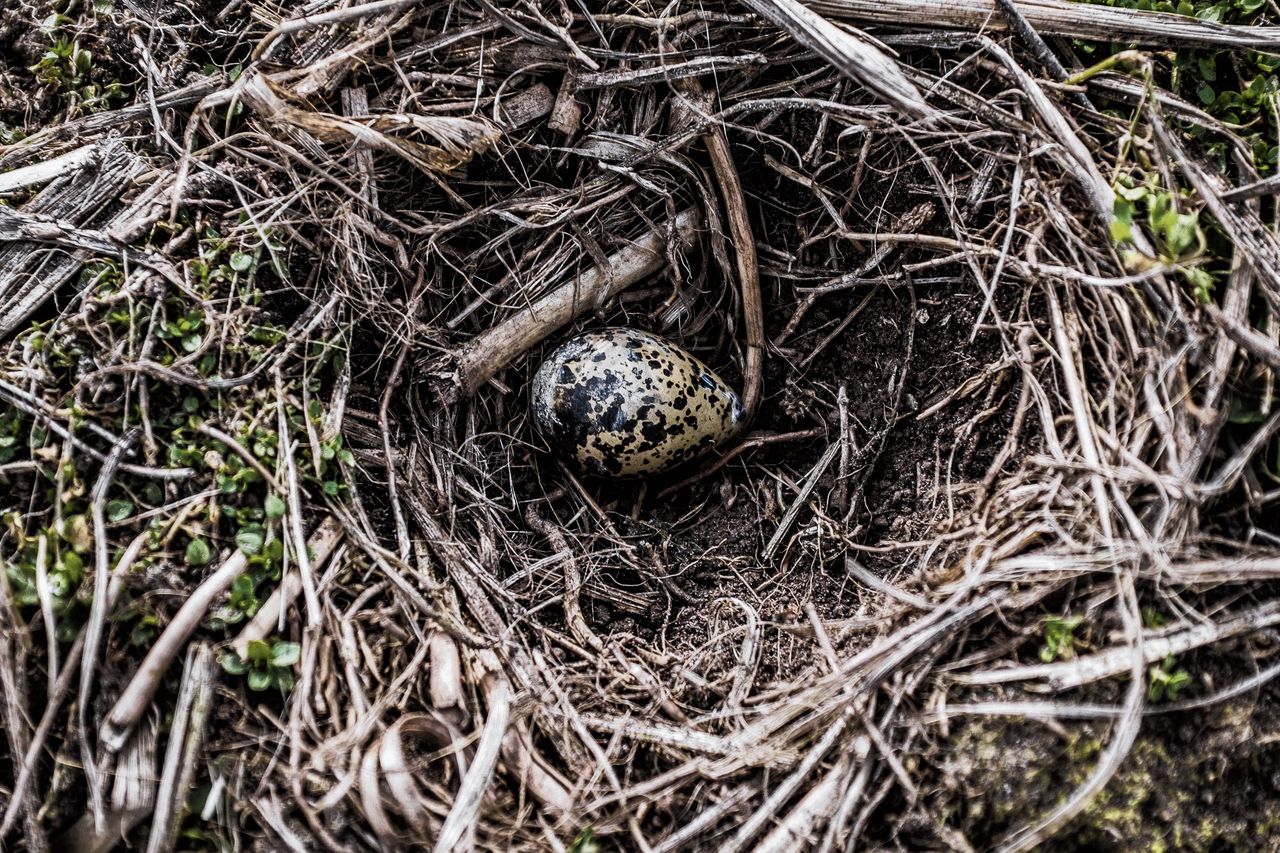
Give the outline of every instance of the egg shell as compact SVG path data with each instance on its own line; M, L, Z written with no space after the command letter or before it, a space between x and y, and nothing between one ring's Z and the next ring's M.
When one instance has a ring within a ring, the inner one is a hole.
M743 409L737 393L700 360L660 337L631 328L612 328L582 333L558 347L540 367L533 380L531 404L537 430L556 452L575 462L580 469L599 476L634 477L656 474L697 457L733 436L742 425Z

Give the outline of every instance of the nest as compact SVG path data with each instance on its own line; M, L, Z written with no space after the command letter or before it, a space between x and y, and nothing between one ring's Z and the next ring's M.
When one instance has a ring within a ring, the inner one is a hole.
M1280 420L1269 408L1280 292L1280 248L1257 200L1269 194L1237 132L1166 90L1148 54L1133 50L1082 72L1058 63L1071 38L1136 42L1140 48L1278 49L1274 30L1052 1L696 5L376 2L342 8L249 1L209 12L128 2L87 24L83 40L116 33L132 96L101 111L66 114L0 149L0 394L20 452L0 457L8 492L0 650L7 746L2 836L29 849L104 849L123 835L164 850L182 836L270 849L572 848L826 850L876 843L1031 850L1073 823L1126 761L1173 656L1201 654L1222 671L1160 710L1209 707L1265 685L1277 568L1259 473ZM575 330L614 323L648 328L684 345L741 386L754 427L724 454L646 483L588 481L555 461L530 428L526 387L544 351ZM1101 727L1100 749L1049 800L973 824L949 814L950 755L969 720L1011 717ZM1176 223L1214 220L1230 269L1207 269L1162 228L1130 219L1116 193L1149 184L1165 188ZM1046 618L1091 640L1038 658ZM1229 402L1263 400L1252 424L1228 426ZM69 554L84 564L68 591L50 586ZM1190 296L1207 273L1221 282L1209 302ZM1213 138L1226 171L1188 140Z

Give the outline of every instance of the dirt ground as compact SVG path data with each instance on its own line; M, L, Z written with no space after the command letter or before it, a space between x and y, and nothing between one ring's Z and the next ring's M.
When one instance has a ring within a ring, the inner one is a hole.
M869 12L815 5L898 70L874 79L748 5L484 3L474 4L26 3L0 10L0 176L78 152L126 151L137 170L122 195L81 216L72 199L48 216L41 192L84 177L76 166L2 193L0 211L0 329L51 245L79 266L0 337L0 730L0 850L140 848L156 832L175 850L306 849L757 850L1280 850L1280 689L1274 682L1277 419L1271 408L1280 276L1267 277L1273 202L1230 190L1203 151L1178 147L1205 134L1244 151L1235 127L1165 93L1162 115L1124 87L1174 83L1131 58L1067 84L1017 24L887 26ZM653 330L701 357L738 389L758 382L763 395L740 445L645 481L582 477L533 431L528 386L541 359L575 331L615 324ZM648 239L659 262L616 298L545 324L470 385L465 354L588 274L626 276L625 250ZM1152 62L1192 48L1251 56L1270 35L1107 7ZM1090 56L1077 27L1039 21L1070 65ZM115 746L107 736L132 688L151 690ZM1078 804L1118 743L1127 752L1096 795ZM666 227L684 210L702 221L683 243ZM155 187L161 197L123 225L114 218ZM122 565L120 598L104 607L106 571ZM175 640L187 602L209 599ZM1263 176L1238 162L1240 185Z

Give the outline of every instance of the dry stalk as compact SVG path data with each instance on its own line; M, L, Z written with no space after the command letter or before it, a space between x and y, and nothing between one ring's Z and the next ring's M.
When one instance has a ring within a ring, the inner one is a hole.
M209 646L197 642L189 650L155 798L156 802L147 845L147 853L160 853L173 848L175 843L205 737L206 724L213 709L213 693L218 672L217 663Z
M453 381L464 393L471 394L519 355L581 314L598 309L618 294L656 272L664 265L668 244L672 238L681 243L689 243L703 220L697 210L686 210L679 213L668 227L654 230L608 258L607 265L594 267L563 283L524 310L466 344L457 353Z

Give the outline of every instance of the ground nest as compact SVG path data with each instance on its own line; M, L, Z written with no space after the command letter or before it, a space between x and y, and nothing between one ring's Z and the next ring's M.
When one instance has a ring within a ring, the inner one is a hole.
M132 3L27 3L0 15L0 696L0 846L24 850L440 850L1254 849L1280 840L1277 689L1274 369L1280 366L1280 243L1274 234L1273 113L1238 114L1280 43L1264 9L1255 24L1052 0L709 4L405 3ZM574 332L611 326L645 328L691 351L742 391L751 426L718 452L646 481L581 476L533 431L528 386L541 360ZM1189 99L1182 69L1194 66L1220 89L1236 74L1239 100Z

